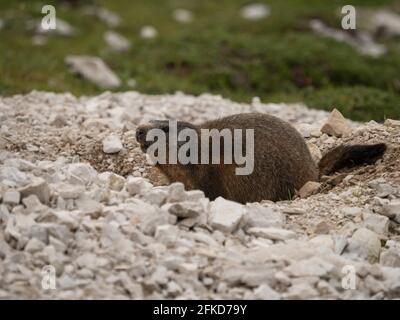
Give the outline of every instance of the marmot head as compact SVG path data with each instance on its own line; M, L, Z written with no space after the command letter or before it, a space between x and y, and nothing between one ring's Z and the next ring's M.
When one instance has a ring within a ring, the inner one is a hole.
M179 181L184 183L187 188L193 187L193 178L196 173L195 165L189 163L183 164L179 156L180 148L185 144L187 146L195 143L198 144L198 135L199 129L194 125L186 122L162 120L153 120L145 124L139 126L136 131L136 138L143 152L147 153L151 156L153 155L157 158L156 163L156 167L160 169L168 178L170 182ZM170 138L177 139L180 133L185 134L184 129L192 129L190 131L196 135L195 139L188 137L188 136L184 139L175 140L172 145L176 147L171 148L178 157L174 160L170 161L170 146L171 142ZM155 143L158 143L156 148L150 149ZM185 151L186 156L189 157L189 152ZM165 159L165 162L157 161L160 159ZM152 129L160 129L155 131L151 132ZM164 147L159 148L160 145L164 145ZM159 139L163 139L160 144ZM175 138L171 136L175 134ZM160 138L160 136L164 136L164 138ZM195 156L198 157L197 153Z
M150 131L154 129L158 129L165 133L166 141L166 151L169 147L170 137L170 132L175 130L176 137L185 129L191 129L198 132L198 127L190 123L181 121L175 121L176 129L171 126L175 125L169 120L152 120L147 123L139 126L136 131L136 139L140 146L143 152L146 152L153 143L157 142L157 137L154 138L148 135ZM178 150L181 146L189 141L188 136L187 139L182 141L177 141L177 148Z

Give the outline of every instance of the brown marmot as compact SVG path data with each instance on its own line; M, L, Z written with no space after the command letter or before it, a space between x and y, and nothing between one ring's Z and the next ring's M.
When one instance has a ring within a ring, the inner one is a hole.
M199 139L201 129L216 129L220 131L224 129L254 129L254 168L251 174L245 175L237 175L235 169L241 167L234 162L230 164L224 164L224 142L221 136L219 149L221 157L221 164L200 164L200 154L197 158L198 163L178 164L155 164L171 182L181 181L188 190L193 189L203 190L208 198L213 199L219 196L242 203L269 200L275 201L291 199L300 188L308 181L318 181L321 175L327 175L342 168L367 163L372 163L382 156L386 149L386 144L340 146L328 152L321 160L318 165L314 162L303 138L296 129L286 122L274 116L258 113L243 113L205 122L199 125L177 121L177 134L184 129L191 129L197 131ZM154 120L137 128L136 138L145 153L156 140L149 141L147 134L151 128L161 129L169 137L169 120ZM176 148L181 147L184 142L177 142ZM196 140L196 144L201 149L201 142ZM166 141L169 149L168 137Z

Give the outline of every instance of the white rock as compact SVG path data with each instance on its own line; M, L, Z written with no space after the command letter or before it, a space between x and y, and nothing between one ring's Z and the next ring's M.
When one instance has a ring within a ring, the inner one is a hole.
M379 10L375 12L374 13L370 22L373 24L376 29L383 29L385 33L391 36L399 36L400 34L400 15L399 15L394 12L387 10ZM400 126L400 122L399 120L399 124Z
M186 192L186 200L189 201L198 201L205 198L204 192L200 190L190 190Z
M91 56L84 56L70 55L66 57L65 62L68 66L72 72L80 75L91 82L104 89L109 89L118 87L121 85L121 81L117 75L105 64L103 60L97 57Z
M44 207L37 196L38 195L32 194L22 200L22 202L25 206L28 212L38 212L44 209Z
M55 238L51 236L49 236L49 244L55 248L57 252L59 252L64 253L67 249L67 245L63 243L63 242L58 239Z
M124 188L126 180L124 177L113 173L110 174L108 181L108 185L110 189L116 191L120 191Z
M276 291L272 289L269 285L265 284L262 284L254 290L254 297L255 299L264 300L279 300L281 299L281 295Z
M24 250L27 252L31 253L35 253L36 252L41 251L45 248L45 244L41 241L35 238L31 238L26 245Z
M376 233L368 229L364 228L361 228L357 230L349 240L349 243L344 253L352 257L354 256L359 258L367 260L372 263L378 262L381 248L381 243Z
M322 156L322 154L320 150L316 145L312 143L307 141L307 146L311 154L312 158L315 163L317 163L321 160Z
M305 283L300 283L292 285L289 289L287 293L284 294L284 297L288 299L297 299L301 300L314 298L318 296L318 291L309 283L303 282Z
M334 252L335 250L335 242L332 236L330 235L324 234L320 234L310 239L309 242L310 243L318 247L318 252L329 253Z
M386 46L376 43L373 38L369 33L361 31L357 32L357 34L351 34L345 30L340 29L336 29L326 26L322 21L317 19L313 19L310 23L310 27L314 32L323 36L332 38L339 42L344 42L356 49L359 53L375 58L379 57L387 52Z
M129 50L131 46L130 41L119 33L112 31L106 31L104 35L104 39L107 44L114 50L120 52L124 52Z
M334 265L333 265L326 261L317 257L313 257L308 259L294 262L283 270L289 274L296 277L306 277L315 276L320 277L325 276L334 269Z
M150 284L151 283L162 285L166 285L168 282L168 270L163 266L157 266L155 270L151 276L149 280Z
M316 234L328 234L332 227L328 222L324 220L319 220L321 221L317 221L313 227L313 232Z
M183 184L179 182L176 182L169 185L169 192L167 200L167 202L178 202L185 201L187 197L184 186Z
M270 14L270 9L266 4L260 3L253 3L255 4L250 4L245 6L241 9L240 13L242 17L248 20L254 20L252 21L260 20L264 18Z
M42 20L40 20L37 24L36 32L41 35L52 34L64 36L68 36L66 37L72 36L76 34L76 29L69 23L68 22L57 17L56 24L56 28L54 29L44 29L43 27Z
M76 205L79 211L81 211L83 215L88 215L92 217L93 218L98 218L101 214L103 212L103 208L102 204L95 200L87 197L83 196L75 200Z
M36 195L40 201L42 203L47 205L48 204L50 200L51 192L50 188L47 182L42 178L35 178L31 183L26 186L19 189L19 191L21 194L22 198L28 197L28 196L32 195Z
M175 20L182 23L189 23L193 20L193 16L191 11L184 9L177 9L173 11L173 16L174 20Z
M175 296L181 293L182 292L182 288L175 282L173 281L169 281L167 285L167 292L172 295Z
M321 127L321 132L330 135L338 137L341 137L351 132L351 128L348 125L347 121L340 112L336 109L334 109L331 113L325 124Z
M390 127L400 127L400 120L386 119L384 125Z
M74 163L67 165L65 168L67 181L72 184L83 185L88 186L86 185L91 185L97 178L97 173L90 164L84 163Z
M156 240L166 245L167 246L173 245L177 241L179 234L179 228L176 226L166 224L168 225L163 225L157 226L155 233L155 236Z
M385 266L396 268L400 268L400 249L390 248L389 249L383 252L382 253L380 257L380 264L384 265Z
M135 88L137 85L137 80L133 78L129 78L131 79L127 79L126 84L127 86L131 88Z
M378 234L382 235L386 235L388 233L389 229L389 219L385 216L375 214L367 213L364 212L362 216L364 225L367 228L373 231Z
M0 222L7 222L10 215L8 208L4 204L0 204Z
M3 203L8 204L15 205L19 204L21 197L20 193L16 190L10 189L3 194Z
M17 158L12 158L4 161L4 165L7 166L15 167L19 170L24 171L31 171L35 169L36 167L34 164L29 161L23 159Z
M140 194L144 194L149 191L152 187L152 185L147 179L139 177L135 177L129 176L126 183L125 187L129 194L132 195Z
M61 211L53 211L51 212L54 217L54 219L50 219L50 222L55 222L60 223L66 225L69 229L74 230L78 228L79 224L78 218L76 211L75 212L63 211L59 210Z
M341 211L346 217L350 217L353 218L362 214L363 210L362 208L356 207L344 207L346 208L342 208Z
M379 197L384 198L388 197L388 196L393 194L395 190L394 189L392 186L386 183L381 183L383 184L378 184L374 189L378 192L377 195Z
M80 197L85 191L85 187L84 186L76 185L62 184L58 184L55 189L62 198L66 200L71 199L76 199Z
M112 134L108 136L102 141L103 147L103 152L107 153L108 154L116 153L120 152L123 148L122 142L118 136L114 134Z
M4 184L10 187L18 187L26 185L29 181L28 177L27 176L24 172L22 172L15 167L11 166L2 166L0 169L0 181Z
M158 33L156 29L152 26L143 26L140 31L140 36L145 39L151 39L157 37Z
M311 136L311 131L317 130L316 129L313 125L305 123L301 123L297 125L295 127L300 133L304 138L310 138Z
M274 208L263 206L257 203L251 203L246 205L245 210L246 208L246 214L243 220L243 224L245 228L260 227L260 228L267 227L282 227L286 220L285 216L276 208Z
M269 228L261 228L255 227L247 230L248 233L255 236L273 240L287 240L292 239L297 237L296 233L290 230L283 229L271 227Z
M136 224L138 219L138 225L141 231L146 235L154 236L157 226L164 225L169 223L169 214L162 210L137 199L136 200L132 207L130 205L130 209L137 213L137 217L132 217L131 221Z
M244 206L238 203L232 201L226 200L221 197L219 197L211 203L209 215L209 222L212 227L218 230L229 233L234 231L238 226L241 220L245 214Z
M143 195L143 199L147 202L160 206L165 203L166 200L169 193L168 189L164 187L154 187Z
M400 200L393 200L388 203L383 205L382 210L383 214L389 217L390 218L395 218L396 216L400 216Z
M93 13L102 21L108 25L110 27L116 27L120 25L121 23L121 17L116 13L105 8L95 8Z

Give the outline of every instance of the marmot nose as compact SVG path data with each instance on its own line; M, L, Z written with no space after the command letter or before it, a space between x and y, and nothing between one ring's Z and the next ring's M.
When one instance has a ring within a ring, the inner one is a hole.
M149 129L143 126L139 126L136 131L136 140L140 143L141 143L145 142L146 136L148 130Z

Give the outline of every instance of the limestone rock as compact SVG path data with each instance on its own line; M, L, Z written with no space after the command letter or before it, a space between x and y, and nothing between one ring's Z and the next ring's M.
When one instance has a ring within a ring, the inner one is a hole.
M157 37L158 33L158 31L152 26L143 26L140 31L140 36L145 39L151 39Z
M245 210L242 204L227 200L221 197L217 197L211 204L209 215L209 221L211 226L216 229L225 232L229 233L234 231L238 226L241 220L245 214Z
M119 87L121 85L121 81L118 77L100 58L91 56L80 56L70 55L66 57L65 61L68 66L72 72L80 75L91 82L102 88L106 89Z
M155 233L155 238L160 242L168 246L173 245L177 240L179 235L179 231L178 227L171 225L166 224L168 225L163 225L157 226Z
M270 9L266 4L260 3L255 3L253 4L249 4L245 6L241 9L240 14L244 19L255 21L260 20L264 18L270 14Z
M393 200L388 203L383 205L382 210L383 214L389 217L390 218L395 218L396 216L400 216L400 200Z
M21 196L20 194L17 190L9 189L3 195L3 203L8 204L15 205L19 204Z
M384 125L390 127L400 127L400 120L386 119Z
M50 200L51 191L49 186L47 182L42 178L37 178L34 180L28 185L19 189L19 191L21 194L22 198L28 197L28 196L32 195L36 195L40 201L44 204L48 204Z
M301 277L318 276L318 277L325 276L334 269L334 265L321 259L316 257L312 257L312 258L295 262L290 265L283 270L293 276L297 277Z
M85 185L91 185L97 178L97 173L90 164L84 163L74 163L67 165L65 168L67 181L72 184Z
M10 187L18 187L26 185L29 181L29 180L26 174L18 169L18 168L11 166L2 166L0 169L0 180L1 180L3 184L7 185Z
M400 268L400 251L399 249L389 248L389 249L383 252L382 253L380 257L380 263L385 266L396 268Z
M144 194L151 189L152 185L148 180L140 177L135 177L129 176L125 186L130 195L143 194Z
M321 131L323 133L325 133L332 136L341 137L351 132L351 130L347 123L346 119L343 116L337 109L334 109L331 113L326 123L322 126Z
M246 208L246 214L243 219L242 223L245 228L260 227L258 228L269 227L282 227L285 222L285 216L281 213L279 209L263 206L257 203L246 204L245 210Z
M353 235L349 240L349 243L345 251L349 255L358 257L362 259L365 259L372 263L378 262L381 249L381 243L376 233L368 229L364 228L359 228Z
M114 134L111 134L104 139L102 143L103 145L103 152L108 153L106 154L111 154L120 152L123 148L122 142L118 136Z
M107 44L114 50L120 52L124 52L129 50L131 46L131 45L128 39L116 32L112 31L107 31L104 35L104 39Z
M266 300L279 300L281 299L281 295L276 291L272 289L269 285L265 284L262 284L254 290L254 297L255 299Z
M254 227L247 230L248 233L254 235L258 237L260 237L273 240L282 240L280 241L292 239L297 237L296 233L292 231L278 228L271 227L269 228L262 228Z
M298 192L300 198L306 198L318 192L321 186L321 183L312 181L308 181Z
M389 229L389 220L387 217L380 215L375 214L367 213L364 212L362 216L363 218L364 226L369 229L381 235L385 235L388 233Z
M173 16L174 20L175 20L182 23L188 23L192 22L193 18L193 15L191 11L185 9L179 8L173 11Z

